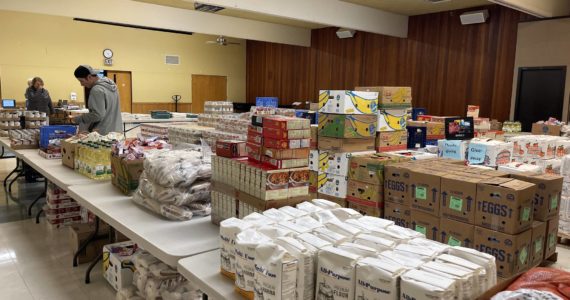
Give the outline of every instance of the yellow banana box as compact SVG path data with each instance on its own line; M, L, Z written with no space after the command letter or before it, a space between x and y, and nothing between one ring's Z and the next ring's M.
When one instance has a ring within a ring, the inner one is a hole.
M383 132L395 131L399 131L406 130L407 122L409 115L409 108L395 108L393 109L380 109L378 115L378 131Z
M378 131L376 139L376 152L387 152L394 151L403 150L407 149L407 143L408 133L406 129L401 131L379 132Z
M349 115L337 114L319 113L319 124L318 133L319 137L351 138L374 138L377 130L377 125L378 117L375 115Z
M348 177L331 174L319 171L318 174L318 193L320 193L335 197L342 198L346 198L347 194Z
M318 173L317 171L313 171L311 170L309 174L309 192L312 193L317 193L318 189Z
M378 92L378 103L379 107L385 108L392 107L412 107L412 96L411 87L393 87L379 86L377 87L356 87L355 90L358 91L374 92Z
M318 171L336 175L344 176L348 176L350 158L354 155L366 155L375 153L375 151L351 152L342 152L326 151L320 150L316 151L312 150L310 153L310 169L314 171Z
M325 113L342 114L368 114L373 115L377 114L378 106L378 93L376 92L353 91L345 90L321 90L319 93L319 112Z

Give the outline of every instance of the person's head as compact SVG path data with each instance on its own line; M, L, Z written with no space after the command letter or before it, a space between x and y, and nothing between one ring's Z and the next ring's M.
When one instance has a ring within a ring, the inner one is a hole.
M92 88L97 82L99 79L98 75L97 75L99 71L92 68L91 66L87 65L81 65L76 68L74 72L74 76L77 78L81 85L88 88Z
M37 90L43 88L44 84L43 80L39 77L34 77L32 80L31 85L33 88Z

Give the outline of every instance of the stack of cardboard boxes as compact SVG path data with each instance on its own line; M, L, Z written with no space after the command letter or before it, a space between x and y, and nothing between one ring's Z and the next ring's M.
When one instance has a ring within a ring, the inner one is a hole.
M55 229L74 224L82 223L81 206L66 193L68 192L49 182L47 186L46 195L46 204L43 209L46 215L47 224L49 228Z
M406 129L412 105L412 98L411 87L356 87L357 91L378 92L378 131L375 144L377 152L384 152L402 150L407 149L408 133Z
M377 129L378 97L378 92L363 92L339 90L322 90L319 95L318 138L318 150L312 150L310 157L310 167L313 172L317 172L317 189L319 198L325 198L336 202L345 207L348 187L348 179L349 159L355 152L368 151L374 151L375 137Z
M414 131L420 130L425 133L425 145L437 146L438 140L445 138L445 119L449 117L426 115L418 116L418 120L409 122L410 131ZM413 140L415 146L422 144L422 141L418 139ZM414 148L419 148L417 147L411 147Z

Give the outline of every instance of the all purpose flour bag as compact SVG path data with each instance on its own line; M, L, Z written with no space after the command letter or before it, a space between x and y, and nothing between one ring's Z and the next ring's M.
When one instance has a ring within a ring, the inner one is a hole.
M313 300L314 298L315 287L314 283L315 275L315 269L316 251L307 247L301 242L289 237L284 237L275 239L275 243L283 247L294 257L298 260L296 291L296 299L301 300Z
M364 216L358 219L358 221L362 223L368 224L376 227L385 228L394 225L393 221L375 217L368 216Z
M279 210L289 215L295 219L300 218L304 216L307 216L309 213L300 209L289 206L285 206L280 208L279 209Z
M409 241L409 244L413 245L422 246L430 249L435 251L439 254L447 253L449 251L450 247L451 246L442 243L424 238L416 238Z
M489 254L485 253L469 248L455 246L449 249L449 254L455 256L465 259L469 261L485 268L486 273L487 277L487 289L493 286L497 283L496 266L495 257Z
M358 244L354 243L347 242L341 244L337 246L337 248L357 255L364 258L365 257L375 257L379 255L378 251L373 248Z
M352 238L339 234L324 227L322 228L317 228L311 233L321 239L331 243L334 245L338 245L345 242L349 242Z
M370 247L380 252L387 250L391 250L396 247L397 243L391 240L368 234L360 234L355 237L353 243L362 245Z
M313 229L324 227L324 224L323 224L319 222L315 219L309 216L304 216L297 219L293 220L294 223L310 229L311 230L315 230Z
M255 260L256 248L261 244L272 242L270 238L260 233L255 229L247 229L237 235L235 247L236 265L236 275L235 284L238 292L249 299L253 298L255 271Z
M315 205L323 209L328 210L337 208L341 208L342 207L338 204L334 202L328 200L322 199L314 199L310 202Z
M493 286L488 286L486 270L481 266L471 262L465 259L452 255L447 254L443 254L438 256L435 261L448 263L463 267L473 271L476 277L475 286L476 287L474 291L476 297L480 295L492 287Z
M331 247L327 247L318 252L318 265L316 287L316 299L322 299L333 300L346 299L351 300L355 299L356 266L359 256L337 248Z
M325 222L325 227L330 230L337 233L347 237L352 238L351 239L362 232L361 230L353 226L343 222L336 220L332 220L326 223Z
M440 262L431 261L426 263L422 265L421 269L438 275L452 279L456 281L456 292L459 299L463 299L468 300L476 298L475 291L476 277L473 271L451 264Z
M361 214L355 210L350 208L335 208L337 209L332 209L331 212L340 220L344 222L345 221L349 219L357 219L362 217L362 214Z
M315 212L323 210L324 209L310 202L303 202L296 205L297 210L298 209L306 212L309 214L311 214Z
M401 299L406 299L427 300L431 299L450 300L455 300L456 295L455 286L456 284L454 280L428 272L414 269L406 272L401 277Z
M368 257L358 261L356 268L356 287L355 294L357 299L378 300L395 300L399 299L400 293L400 277L407 269L402 265L386 258L381 257L377 258Z
M258 233L259 232L273 239L280 237L288 236L292 237L296 235L296 233L291 230L285 228L280 226L274 225L265 225L267 226L262 226L258 228L257 227Z
M221 256L221 272L226 276L235 279L235 240L238 234L248 228L252 226L245 221L235 218L230 218L225 220L220 223L220 237L221 245L220 250Z
M255 276L254 299L259 300L292 300L296 299L296 291L298 260L294 257L283 247L271 242L260 245L256 248L255 271Z

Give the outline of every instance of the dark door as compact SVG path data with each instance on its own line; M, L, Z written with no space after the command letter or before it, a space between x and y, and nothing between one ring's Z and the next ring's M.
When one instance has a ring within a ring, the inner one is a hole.
M531 132L532 123L554 117L561 121L564 101L566 66L558 67L524 67L519 69L517 92L515 111L515 120L522 122L522 130L526 132Z

